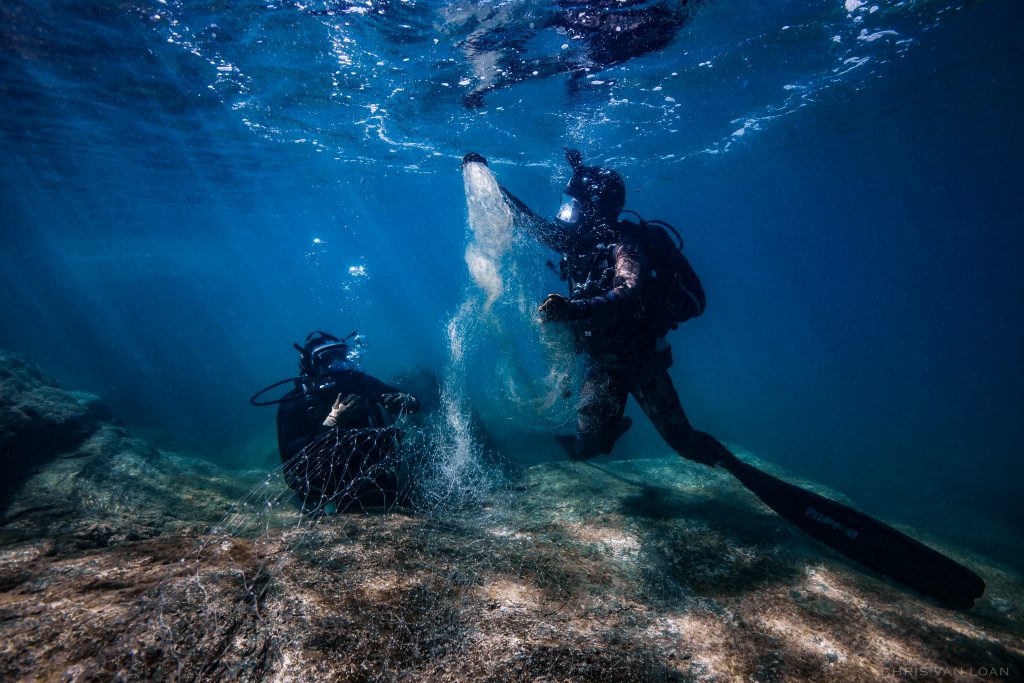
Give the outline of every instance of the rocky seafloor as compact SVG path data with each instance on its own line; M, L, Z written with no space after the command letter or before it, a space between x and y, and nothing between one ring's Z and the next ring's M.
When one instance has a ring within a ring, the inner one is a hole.
M63 391L44 373L17 355L0 354L0 680L561 681L1024 680L1021 578L994 563L908 531L977 570L989 588L972 610L952 611L857 567L791 528L729 476L675 458L598 463L549 463L520 471L506 484L450 507L305 517L282 495L278 473L225 471L207 462L156 450L121 426L96 395Z

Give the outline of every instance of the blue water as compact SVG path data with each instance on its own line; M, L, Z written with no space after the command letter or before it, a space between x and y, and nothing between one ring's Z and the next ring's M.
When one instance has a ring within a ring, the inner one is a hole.
M586 45L541 25L559 3L390 1L193 3L156 2L4 2L0 8L0 345L25 354L70 387L99 393L124 420L163 448L193 453L231 467L270 466L275 460L272 411L249 407L249 394L296 371L292 343L317 328L343 335L357 328L370 341L364 368L384 378L418 363L442 373L449 358L445 326L471 286L463 256L469 233L459 158L472 149L487 156L498 179L541 213L552 214L568 175L561 147L578 146L587 160L615 167L628 181L627 207L676 224L709 294L708 313L673 333L674 379L694 424L793 472L834 486L874 513L917 525L1009 562L1024 564L1019 483L1024 472L1023 218L1017 163L1024 151L1024 55L1017 34L1024 8L1015 0L859 3L854 0L695 2L667 48L605 67L587 63ZM489 64L466 46L482 34L504 59L539 65L521 82L500 82L476 110L462 104ZM485 412L513 461L560 457L545 438ZM663 456L667 451L641 415L616 450L615 457ZM543 69L554 57L587 72L575 79ZM536 299L563 286L552 276L536 278Z

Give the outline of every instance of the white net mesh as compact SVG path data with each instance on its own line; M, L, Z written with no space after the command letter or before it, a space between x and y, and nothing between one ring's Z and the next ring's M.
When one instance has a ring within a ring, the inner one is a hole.
M344 652L345 665L330 670L355 678L392 679L428 671L480 644L474 623L490 618L495 592L520 594L531 605L528 618L556 614L577 600L582 569L559 558L551 541L515 531L528 524L507 476L509 469L484 444L481 418L471 406L469 384L489 386L490 408L542 431L569 424L576 364L567 331L543 329L534 318L538 273L518 264L531 245L515 239L512 215L487 167L469 163L465 175L471 237L465 256L473 284L448 326L449 360L440 387L439 410L415 426L404 416L388 428L330 429L313 440L255 489L196 548L163 587L150 640L157 662L177 678L256 677L280 667L288 657L323 649Z

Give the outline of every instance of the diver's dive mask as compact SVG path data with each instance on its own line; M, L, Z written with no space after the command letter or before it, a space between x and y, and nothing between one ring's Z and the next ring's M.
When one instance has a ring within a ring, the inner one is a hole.
M563 195L561 203L555 217L556 222L567 228L577 227L581 224L584 212L582 203L578 200L568 195Z
M365 344L357 332L353 332L343 339L317 330L307 336L305 346L300 346L297 342L294 346L300 353L299 366L300 374L305 377L313 377L344 373L356 369L358 361ZM348 340L352 340L351 346Z
M319 375L339 374L352 370L354 366L349 357L349 346L344 342L329 343L314 350L311 355L311 364L314 374Z
M343 339L321 331L315 331L307 335L305 344L294 343L294 347L299 353L299 376L278 381L255 393L250 399L251 405L262 406L275 405L307 396L311 391L330 391L337 383L340 375L358 370L361 355L366 346L365 339L355 331ZM260 398L269 391L284 384L294 382L296 390L276 399L264 400Z

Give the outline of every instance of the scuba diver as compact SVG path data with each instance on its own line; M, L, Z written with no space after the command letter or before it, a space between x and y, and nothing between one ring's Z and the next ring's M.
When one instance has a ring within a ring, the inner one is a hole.
M569 296L552 293L537 308L543 323L569 323L584 360L584 373L577 410L576 436L560 439L572 459L585 460L611 452L615 442L631 427L631 420L623 415L627 398L631 394L665 441L681 456L712 467L733 456L714 436L694 429L684 411L668 371L673 361L666 335L681 322L704 312L705 296L700 281L664 228L668 225L655 221L632 222L618 219L625 206L625 185L620 175L611 169L584 165L580 151L566 149L566 158L573 171L554 222L543 219L501 185L501 192L513 210L517 224L539 242L561 254L559 275L568 284ZM487 162L479 153L466 154L462 164Z
M632 395L665 440L680 456L711 467L722 467L775 512L813 538L850 559L956 609L970 608L985 591L985 582L975 572L896 529L853 508L779 479L736 457L711 434L693 429L682 407L668 371L673 361L666 335L680 323L703 313L706 301L701 282L682 253L682 242L667 223L639 219L637 223L619 218L625 206L625 184L614 170L584 164L579 151L566 149L566 158L573 171L560 207L553 222L540 217L506 189L498 186L518 225L539 242L561 254L560 277L569 284L569 296L550 293L537 309L544 324L570 324L584 361L584 373L577 411L576 435L560 439L572 459L586 460L608 452L632 424L623 414L627 397ZM463 166L487 163L481 155L472 152L463 158Z
M286 482L299 498L305 512L313 514L344 510L355 504L362 506L390 506L404 501L408 491L407 466L400 454L402 431L396 423L419 409L418 399L363 372L356 367L357 354L348 343L357 333L342 339L321 331L308 334L305 345L294 344L299 353L299 376L278 382L260 391L249 400L254 405L278 405L277 422L278 444ZM260 402L255 400L269 389L294 381L294 387L278 400Z

